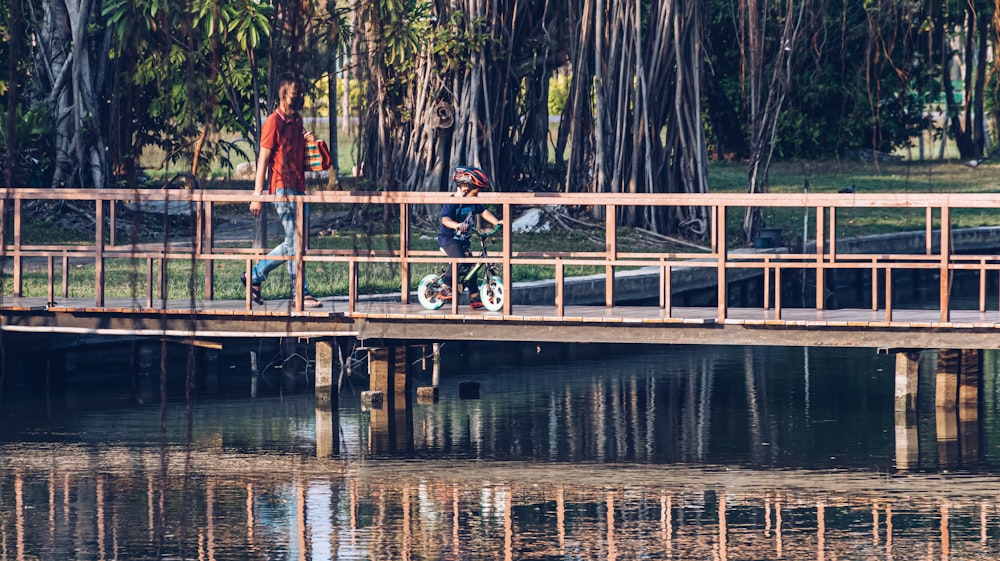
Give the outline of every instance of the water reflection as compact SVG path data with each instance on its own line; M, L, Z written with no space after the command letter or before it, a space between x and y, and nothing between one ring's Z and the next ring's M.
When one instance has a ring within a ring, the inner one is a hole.
M1000 553L995 482L986 478L882 477L836 471L763 473L736 468L495 464L484 466L477 462L326 462L288 455L137 451L113 447L97 451L76 446L56 451L37 447L30 450L3 450L10 460L1 480L3 514L0 523L3 559L304 559L815 559L890 559L898 557L989 559Z
M442 400L433 406L414 409L415 451L463 457L563 461L666 463L685 462L732 463L765 467L838 467L855 466L891 468L894 454L893 385L893 358L869 350L849 352L827 349L777 349L678 347L666 351L646 352L611 359L550 364L540 371L515 366L461 371L442 385ZM479 400L447 399L455 394L455 380L474 381L481 387Z
M170 403L167 408L64 409L55 414L23 406L20 426L0 430L0 559L285 559L289 560L636 559L993 559L1000 555L1000 511L996 481L995 356L987 355L977 449L942 469L934 409L919 408L912 436L917 451L912 470L896 470L899 426L893 413L893 358L866 350L702 348L668 348L598 361L570 361L542 366L477 367L494 359L469 360L442 373L439 402L413 407L405 447L378 448L372 412L363 410L355 392L344 392L336 422L309 397L201 400L191 405ZM479 382L480 399L459 399L458 382ZM317 426L336 427L335 439L319 439Z

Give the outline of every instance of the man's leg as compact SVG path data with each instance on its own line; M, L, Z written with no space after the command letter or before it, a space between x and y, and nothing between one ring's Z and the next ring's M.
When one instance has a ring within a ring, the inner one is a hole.
M273 205L277 213L285 234L284 240L267 255L269 256L290 256L295 255L297 237L295 225L295 204L290 202L278 202ZM273 260L263 259L252 269L252 284L261 284L271 272L283 263L288 263L289 273L294 273L294 261L286 260Z
M288 255L297 255L297 235L295 206L291 204L284 214L280 216L281 221L286 235L286 244L290 238L291 247ZM296 263L293 259L287 262L287 269L293 295L295 294L296 286ZM308 221L309 205L305 204L304 215L306 227L303 230L305 234L306 243L308 240ZM303 290L305 296L310 294L307 278L303 268Z

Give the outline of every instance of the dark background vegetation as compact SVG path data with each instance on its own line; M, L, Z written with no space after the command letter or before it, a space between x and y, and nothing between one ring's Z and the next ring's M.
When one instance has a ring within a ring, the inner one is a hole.
M6 187L139 187L151 177L181 170L203 180L238 161L253 160L260 121L274 105L274 81L282 71L298 72L311 86L310 115L319 116L335 150L348 156L352 169L331 174L327 187L337 189L342 174L351 174L361 189L447 190L448 170L458 163L482 166L502 190L548 190L594 192L708 192L711 160L743 165L745 191L769 191L771 162L804 160L877 162L902 155L912 160L954 159L979 165L995 145L998 88L992 52L997 44L997 0L960 2L815 0L640 0L634 4L604 0L462 0L452 3L405 0L274 0L268 3L240 0L11 0L0 5L0 98L7 114L0 124L2 179ZM698 208L665 211L638 208L625 211L620 223L693 238L704 236L708 217ZM748 209L744 233L750 240L764 218Z

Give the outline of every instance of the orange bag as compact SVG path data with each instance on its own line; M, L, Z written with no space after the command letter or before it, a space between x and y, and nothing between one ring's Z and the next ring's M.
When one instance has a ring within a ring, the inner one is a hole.
M305 157L305 163L306 171L318 171L327 170L331 167L332 161L330 152L326 142L322 140L316 141L307 141Z

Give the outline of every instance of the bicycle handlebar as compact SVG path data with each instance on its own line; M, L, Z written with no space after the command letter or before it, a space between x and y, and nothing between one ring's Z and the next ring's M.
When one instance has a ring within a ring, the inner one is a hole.
M477 234L481 237L485 237L497 234L502 228L502 224L497 224L490 230L477 230Z

